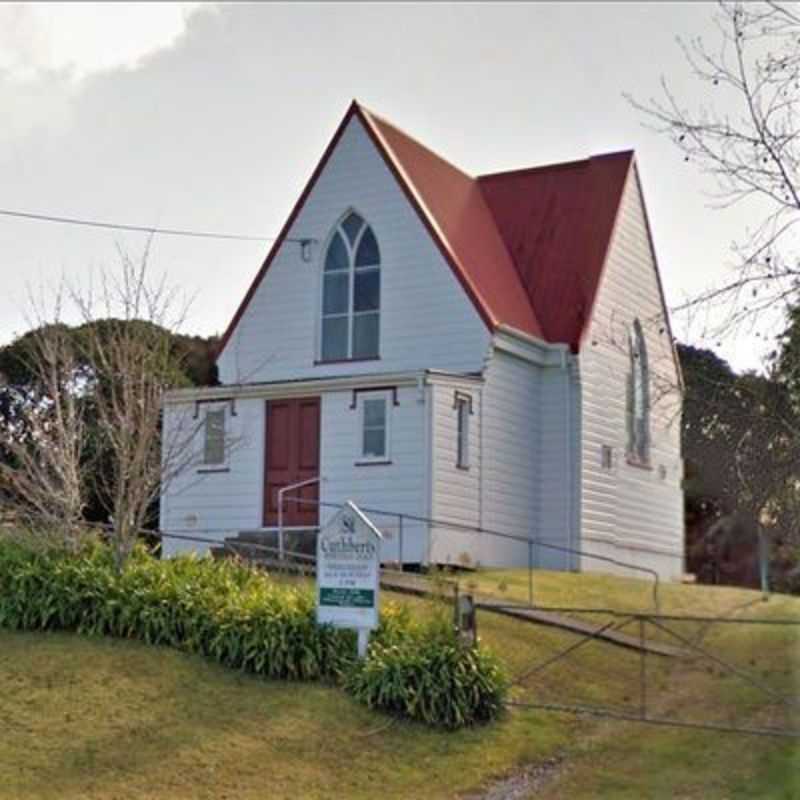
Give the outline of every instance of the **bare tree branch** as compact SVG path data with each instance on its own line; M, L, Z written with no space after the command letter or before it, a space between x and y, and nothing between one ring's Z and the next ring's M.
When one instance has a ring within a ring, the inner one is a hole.
M40 303L34 304L35 326L27 338L24 358L34 382L25 388L8 386L4 388L13 402L14 413L0 425L0 443L11 457L11 463L0 462L0 479L28 510L34 512L49 527L60 530L65 543L73 547L78 541L86 498L86 488L83 477L83 459L87 409L86 405L85 374L68 327L62 322L63 286L54 296L50 313Z
M715 332L721 336L748 325L797 302L800 273L795 226L800 218L800 18L793 5L774 2L743 3L720 2L715 17L719 37L713 47L700 38L679 42L695 79L715 100L690 110L681 105L665 79L661 79L662 98L644 103L627 96L632 105L644 114L652 128L670 137L688 161L696 163L703 173L713 178L716 189L712 196L718 209L745 203L754 211L755 227L739 236L734 249L736 260L733 276L679 306L679 311L712 302L725 313Z

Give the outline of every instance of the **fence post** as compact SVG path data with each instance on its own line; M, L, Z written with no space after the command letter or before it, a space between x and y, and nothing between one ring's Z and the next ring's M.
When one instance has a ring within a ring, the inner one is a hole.
M532 574L533 564L533 542L529 539L528 546L528 584L529 606L533 606L533 578Z
M283 503L284 499L283 494L283 489L278 489L278 537L279 559L282 565L284 558L284 547L283 514Z
M769 542L763 528L759 524L758 531L758 542L759 562L760 582L763 600L767 600L769 595Z
M398 513L398 558L400 566L400 571L403 571L403 538L404 534L403 525L403 515Z
M641 719L646 719L646 670L645 629L645 620L640 615L639 620L639 634L640 656L640 714Z

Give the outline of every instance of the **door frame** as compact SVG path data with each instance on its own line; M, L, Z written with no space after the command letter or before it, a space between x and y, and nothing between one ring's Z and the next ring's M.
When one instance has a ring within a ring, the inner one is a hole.
M316 401L318 411L317 416L317 477L321 478L321 457L322 453L321 426L322 394L266 398L264 402L264 434L262 452L262 461L263 467L261 485L262 490L261 523L262 528L277 528L277 522L273 523L268 522L269 511L268 507L269 495L268 487L269 473L269 459L268 455L269 441L269 412L270 404L277 403L299 403L312 400ZM315 510L316 521L299 525L292 523L283 526L298 528L315 527L319 525L320 509L318 505ZM317 492L319 492L321 483L317 483Z

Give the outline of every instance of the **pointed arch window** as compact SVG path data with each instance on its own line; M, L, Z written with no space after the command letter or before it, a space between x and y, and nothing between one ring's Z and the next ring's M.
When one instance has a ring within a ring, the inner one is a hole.
M325 256L323 272L320 355L321 361L358 360L378 357L380 340L380 252L376 238L370 226L356 212L349 212L337 226L330 240Z
M628 419L628 444L627 448L629 460L641 465L650 465L650 403L648 358L645 339L640 321L635 319L629 331L630 369L628 379L627 415Z

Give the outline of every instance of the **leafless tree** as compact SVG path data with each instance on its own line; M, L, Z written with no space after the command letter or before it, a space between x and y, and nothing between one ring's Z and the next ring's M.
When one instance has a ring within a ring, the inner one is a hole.
M0 429L0 445L10 457L0 461L0 480L37 520L31 531L42 527L60 531L74 543L86 527L82 517L89 495L99 499L107 514L117 567L122 568L141 532L150 526L161 491L205 459L201 431L205 424L191 404L175 404L169 414L169 424L165 424L163 401L167 389L190 386L177 336L189 306L163 278L153 279L148 268L149 244L137 259L118 246L119 268L101 271L93 285L66 284L59 289L51 318L38 314L25 340L26 375L34 376L22 388L0 387L0 391L17 393ZM81 322L70 327L60 321L66 300ZM240 439L227 434L222 444L228 454L235 449Z
M645 103L628 98L658 130L669 136L683 153L685 160L695 164L717 184L712 200L719 209L747 203L755 223L735 243L736 265L730 278L689 300L685 307L724 310L713 332L718 335L756 323L759 319L797 303L800 292L800 261L797 256L797 226L800 221L800 14L794 4L767 2L720 2L715 17L718 35L713 45L699 38L680 43L696 81L711 100L690 108L674 94L667 80L662 78L663 97Z
M85 500L85 486L82 466L86 428L86 404L82 367L70 330L61 320L63 290L58 291L52 305L52 314L45 315L41 304L34 305L35 325L25 341L24 357L33 381L23 389L8 387L4 390L13 394L14 413L5 418L0 429L0 443L10 457L9 462L0 462L0 480L20 502L20 510L36 516L36 531L57 532L68 546L75 546L79 539Z
M119 247L120 268L118 273L102 272L97 288L83 289L72 287L71 295L83 319L79 346L93 373L93 401L100 467L91 471L97 482L96 490L109 512L117 566L121 568L131 551L141 530L146 527L161 490L199 458L194 443L197 424L172 426L166 431L162 431L162 399L167 389L187 383L174 349L174 335L183 323L187 307L163 278L153 282L147 269L149 246L137 260Z

